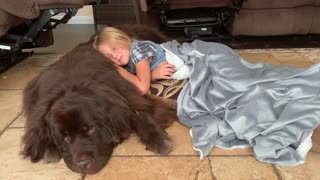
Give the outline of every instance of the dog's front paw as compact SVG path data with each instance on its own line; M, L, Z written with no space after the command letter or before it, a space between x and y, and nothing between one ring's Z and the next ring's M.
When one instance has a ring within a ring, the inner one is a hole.
M46 150L44 155L44 159L43 159L45 163L55 163L60 161L61 157L60 153L58 151L52 150Z
M169 154L173 149L173 145L172 141L168 138L166 138L159 140L159 139L153 142L149 143L146 145L146 149L155 153L165 155L165 154Z

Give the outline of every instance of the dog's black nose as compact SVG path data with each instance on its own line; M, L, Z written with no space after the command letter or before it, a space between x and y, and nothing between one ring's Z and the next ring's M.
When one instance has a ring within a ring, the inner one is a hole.
M91 161L89 160L81 160L76 163L79 168L82 169L89 169L91 165Z

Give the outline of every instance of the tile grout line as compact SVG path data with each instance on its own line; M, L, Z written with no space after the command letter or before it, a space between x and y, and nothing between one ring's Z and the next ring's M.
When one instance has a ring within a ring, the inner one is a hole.
M278 179L279 180L283 180L282 176L281 178L281 173L280 172L276 167L276 165L272 164L273 171Z
M315 154L320 154L320 151L310 150L310 152L317 153Z
M24 89L0 89L0 93L2 91L22 91Z
M24 127L8 127L8 129L24 129Z
M148 155L137 155L131 154L133 155L112 155L112 157L126 158L130 158L130 157L134 158L139 157L173 157L171 158L180 157L199 157L199 155L181 155L179 154L165 155L152 154ZM253 155L208 155L208 157L253 157ZM18 128L23 128L21 127L15 127Z
M277 169L275 164L271 164L272 166L273 171L276 176L278 180L283 180L283 177L282 179L281 174L279 170ZM253 155L230 155L232 156L228 155L223 155L219 156L216 157L243 157L248 156L246 157L252 156L253 158ZM215 177L215 180L216 180L216 178L214 175L214 174L212 171L213 177L214 179ZM208 156L211 157L217 156L215 155L210 155L212 156ZM210 169L211 168L212 170L211 164L210 162ZM209 157L209 161L210 161L210 159Z
M177 155L179 154L175 155L161 155L153 154L155 155L149 154L151 155L112 155L111 157L125 158L129 158L144 157L168 157L172 158L185 157L200 157L197 155Z
M282 62L271 53L269 54L282 66L283 66Z
M0 132L0 137L8 128L9 130L9 128L15 121L16 120L19 118L22 113L22 111L18 113L16 117L14 117L12 121Z
M210 157L255 157L251 154L246 154L240 155L242 154L238 155L221 155L217 154L219 155L207 155Z
M313 64L314 64L316 63L312 61L309 57L305 55L305 53L298 52L298 54L305 58L307 61Z
M210 156L207 157L208 161L210 170L212 178L212 180L217 180L217 178L214 174L212 165L211 164L211 160Z
M279 65L283 66L283 63L271 53L270 54L279 64Z

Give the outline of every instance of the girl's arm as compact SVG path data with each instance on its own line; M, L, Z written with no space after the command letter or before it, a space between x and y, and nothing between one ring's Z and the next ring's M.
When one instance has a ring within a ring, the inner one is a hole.
M175 66L171 64L166 61L165 61L161 63L152 71L151 75L152 81L156 80L165 79L173 79L172 76L175 72Z
M136 86L143 95L148 93L150 88L151 78L150 62L149 59L146 59L141 61L136 64L136 75L132 74L125 69L121 67L118 67L118 71L122 77L123 77L130 82Z

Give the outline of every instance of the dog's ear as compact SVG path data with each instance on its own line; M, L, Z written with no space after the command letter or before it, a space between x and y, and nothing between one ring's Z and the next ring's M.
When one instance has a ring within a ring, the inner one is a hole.
M113 144L117 144L121 143L122 140L128 137L131 132L130 121L129 123L130 116L126 110L127 109L122 106L117 104L113 104L111 108L108 108L108 110L104 112L105 120L103 124L104 131L107 137L107 139L111 140Z
M47 120L48 116L48 108L45 106L37 106L37 111L27 115L27 121L25 129L26 129L24 136L22 138L22 143L25 145L21 153L25 158L30 157L32 162L37 162L45 157L48 157L47 162L54 162L60 160L61 158L59 151L53 140L50 125Z
M117 144L121 142L124 139L128 137L131 132L131 126L130 121L132 121L136 116L135 112L132 111L125 97L124 97L119 93L111 88L102 84L92 86L95 90L95 94L100 94L95 98L99 98L99 101L102 101L101 106L97 107L94 109L100 113L95 113L101 115L100 119L103 119L103 121L97 123L102 123L98 126L104 128L107 136L111 137L112 141Z

